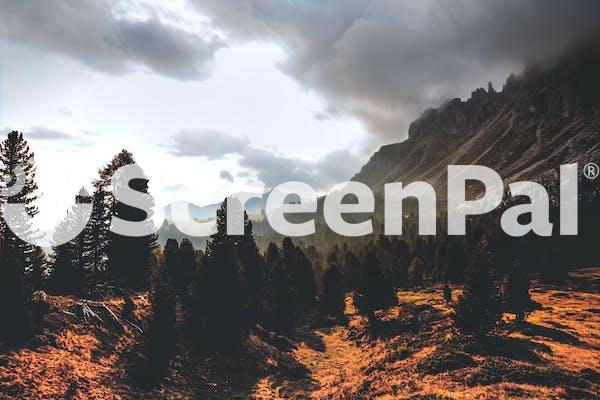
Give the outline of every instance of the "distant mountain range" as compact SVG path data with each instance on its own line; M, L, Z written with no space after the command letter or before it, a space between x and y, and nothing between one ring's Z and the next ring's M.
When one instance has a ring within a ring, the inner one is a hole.
M190 216L192 219L201 221L215 218L217 209L220 207L221 203L217 203L201 206L190 204L189 209ZM268 192L259 197L254 197L249 199L245 204L245 209L247 213L252 215L261 214L265 207ZM173 220L171 210L173 206L169 205L165 207L165 217L168 222L172 222ZM236 197L241 197L249 194L247 193L238 193L231 196Z

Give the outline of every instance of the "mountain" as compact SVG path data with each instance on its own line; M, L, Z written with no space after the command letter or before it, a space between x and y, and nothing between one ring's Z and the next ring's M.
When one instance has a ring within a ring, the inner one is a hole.
M203 206L199 206L194 204L189 204L189 211L191 219L201 221L215 218L217 209L221 206L221 202ZM245 202L245 210L250 215L260 215L264 210L268 193L264 193L261 197L255 197L249 198L247 202ZM165 218L168 222L172 222L173 220L171 212L172 205L167 205L165 208ZM251 194L247 193L238 193L230 195L233 197L239 197L244 198Z
M561 164L595 162L600 161L600 77L600 49L596 46L573 49L568 55L548 64L531 65L519 76L510 75L501 92L496 92L490 84L487 90L481 88L474 91L468 100L452 99L439 108L428 110L410 125L408 139L404 142L381 147L353 179L364 183L377 191L381 191L385 183L401 181L407 184L419 180L431 183L441 196L445 193L448 164L476 164L491 167L507 182L522 180L538 180L554 171Z

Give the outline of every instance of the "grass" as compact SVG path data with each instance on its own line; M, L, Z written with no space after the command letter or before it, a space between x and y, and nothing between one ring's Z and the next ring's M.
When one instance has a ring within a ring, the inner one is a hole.
M145 398L168 399L316 399L349 400L355 399L410 400L557 398L597 398L600 391L600 297L597 285L600 269L577 271L570 286L559 287L534 285L532 296L542 307L528 316L526 323L516 327L508 314L499 334L483 343L468 342L454 330L450 316L451 306L444 302L441 287L419 291L403 290L399 292L400 305L377 313L382 322L376 335L370 332L367 320L356 313L349 295L346 309L347 325L304 324L286 337L257 330L248 338L243 356L228 360L213 358L194 360L181 348L164 380L152 388L135 388L129 385L123 371L123 357L140 336L132 326L119 330L107 322L83 321L76 315L65 314L61 310L73 311L76 298L51 297L51 312L45 317L46 327L29 347L0 355L0 398L39 399L132 399ZM136 299L135 318L141 322L145 317L149 306L141 299ZM117 313L123 305L122 299L111 299L108 303ZM456 299L459 288L452 295Z

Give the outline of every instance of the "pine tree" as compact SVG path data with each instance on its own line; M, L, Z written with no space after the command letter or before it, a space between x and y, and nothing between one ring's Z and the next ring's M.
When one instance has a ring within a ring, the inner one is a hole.
M153 253L157 246L155 234L139 237L122 236L109 230L107 237L108 241L106 249L107 263L107 277L118 282L129 288L143 288L147 286L150 266L152 262ZM114 216L127 221L145 221L149 216L143 211L125 204L108 195L109 217ZM106 185L110 182L115 172L121 167L135 163L132 154L123 149L100 173L100 182ZM135 179L129 182L129 188L142 193L148 193L148 179Z
M338 266L332 263L325 272L323 278L323 292L320 299L320 303L323 310L325 312L329 315L340 319L344 319L345 301L345 292L343 282L343 276Z
M262 312L261 300L264 281L264 270L263 261L255 240L253 232L253 225L245 211L243 212L244 229L244 236L233 236L241 264L245 287L244 288L247 315L249 322L254 323L259 319ZM230 198L230 204L241 209L241 203Z
M394 288L389 281L384 276L381 270L377 257L373 253L368 253L365 257L363 264L363 272L358 292L360 296L357 300L357 307L361 313L367 315L369 321L372 326L376 324L375 311L389 307L397 304L397 299Z
M6 243L7 250L13 249L23 255L25 269L30 270L35 249L32 245L22 240L7 226L6 219L10 217L13 227L21 237L31 237L35 234L32 229L30 219L38 215L38 210L35 204L37 197L36 169L35 165L34 154L30 149L21 132L12 131L0 145L0 176L8 176L13 177L9 187L17 183L15 176L21 171L23 187L18 193L12 193L12 196L4 196L0 198L0 202L12 204L24 204L26 216L1 216L0 221L0 230L3 234L2 240Z
M451 303L452 301L452 291L448 283L445 283L443 287L443 295L444 299L447 303Z
M463 240L459 238L451 238L447 246L447 259L444 265L445 269L443 273L445 280L455 283L459 282L463 279L465 270L468 262L467 257L464 250L465 244Z
M85 229L79 235L65 243L54 247L54 254L52 260L52 270L50 278L50 289L53 293L60 294L80 294L86 282L86 274L88 266L88 254L86 243ZM78 207L74 207L67 214L64 220L60 222L56 228L54 239L58 241L64 237L68 237L73 236L73 230L76 230L81 221L85 220L85 213ZM78 204L88 204L92 201L83 188L75 199Z
M490 266L489 257L484 240L481 242L479 251L472 261L467 271L466 282L465 287L462 294L459 298L454 311L453 318L457 326L465 333L474 335L478 337L484 336L494 328L501 317L498 293L489 271Z
M555 285L559 285L564 284L568 277L568 271L560 254L556 243L552 243L548 248L545 248L541 259L541 280L545 283Z
M196 253L190 240L185 237L181 242L177 256L177 264L178 268L176 276L174 280L174 284L177 293L181 296L182 300L187 301L189 293L188 288L195 275L196 269Z
M76 249L72 240L68 242L54 247L51 261L52 267L49 280L49 291L54 294L60 295L69 294L80 294L84 281L84 271L77 268L76 258ZM71 220L68 214L66 218L60 222L56 229L56 232L61 232L69 230L71 226Z
M533 303L529 293L530 284L528 276L517 259L515 259L511 270L505 278L503 293L504 301L507 311L515 314L517 322L521 323L524 319L527 313L531 311Z
M18 249L12 248L5 242L2 241L0 251L0 320L4 321L0 326L0 343L11 346L23 343L29 336L31 332L31 328L27 306L27 296L24 279L24 258Z
M178 255L179 249L179 245L176 239L168 239L164 247L162 257L162 262L166 271L169 275L170 280L175 288L178 286L174 283L178 281L179 275Z
M107 194L102 183L96 181L95 190L92 197L92 212L83 234L86 245L85 252L88 262L87 269L90 276L90 281L97 282L106 280L106 253L108 233L110 218L106 204Z
M270 243L265 254L265 263L267 267L267 272L266 281L264 289L264 315L261 323L267 328L279 331L287 331L292 328L295 322L296 311L293 299L291 279L285 268L280 249L274 243Z
M208 244L199 276L198 289L194 303L193 324L196 324L197 334L201 339L200 348L205 350L212 349L223 352L234 352L240 348L242 338L247 327L247 316L244 311L244 297L240 263L234 243L227 236L227 203L225 200L217 212L216 224L217 232L212 235Z
M290 238L287 237L282 240L282 248L283 260L286 270L290 275L293 287L294 299L299 310L305 311L314 306L316 294L316 287L312 265L301 249L295 246Z
M172 249L165 253L162 263L151 277L151 287L150 300L152 312L148 328L145 333L145 355L148 362L149 369L148 374L150 378L155 379L165 375L168 369L169 362L175 351L177 342L176 321L176 294L168 273L168 263L177 255Z
M408 269L408 278L411 286L415 287L419 287L423 285L423 278L424 268L423 261L418 257L414 257Z
M28 276L28 282L33 292L43 290L45 286L47 275L48 261L47 256L43 249L36 246L35 249L34 257L33 257L31 270Z

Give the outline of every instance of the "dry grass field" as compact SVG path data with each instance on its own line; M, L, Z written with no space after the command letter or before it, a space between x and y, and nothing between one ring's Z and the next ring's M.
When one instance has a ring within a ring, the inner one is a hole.
M181 350L171 364L169 375L156 387L133 387L125 375L128 351L140 334L133 324L119 325L103 314L88 320L78 313L77 298L49 297L50 311L45 317L45 329L24 349L3 352L0 358L0 399L374 399L600 399L600 267L572 272L568 285L560 287L533 285L531 292L533 299L541 304L541 308L531 313L524 324L517 326L507 314L496 335L479 344L464 340L454 329L450 318L451 306L444 301L440 288L399 291L400 306L380 312L381 326L374 332L368 328L366 319L356 314L349 295L347 301L348 325L334 325L327 321L315 319L284 337L258 330L249 337L243 357L228 360L212 358L197 360ZM143 321L148 306L142 296L136 299L135 321ZM123 303L121 298L106 300L106 305L118 315ZM453 295L455 300L460 290L455 288Z

